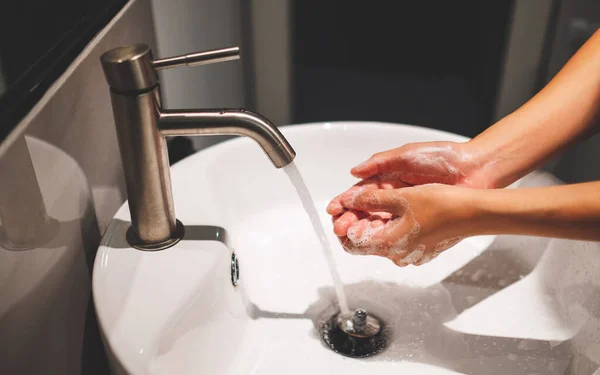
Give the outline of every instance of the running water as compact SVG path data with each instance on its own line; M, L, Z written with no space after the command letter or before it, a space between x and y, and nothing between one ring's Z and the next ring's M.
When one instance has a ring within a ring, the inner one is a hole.
M327 261L334 285L339 305L342 313L349 312L346 296L344 292L343 287L333 256L332 250L320 221L314 202L303 180L303 179L294 162L292 162L282 169L287 173L290 180L296 189L303 206L311 221L314 230L321 243L323 253Z

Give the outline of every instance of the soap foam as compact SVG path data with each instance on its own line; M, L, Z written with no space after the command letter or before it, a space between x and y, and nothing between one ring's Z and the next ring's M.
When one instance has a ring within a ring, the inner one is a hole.
M410 232L405 235L398 240L394 245L390 247L390 256L397 256L403 254L407 251L409 247L417 236L420 231L420 224L413 220L414 222ZM393 219L396 220L400 220L403 218Z
M455 151L450 145L445 146L429 146L406 152L403 156L406 160L415 166L429 171L428 173L417 172L413 171L407 172L403 172L400 178L410 182L411 178L423 178L438 179L442 177L447 181L438 181L452 184L456 183L461 179L465 179L467 170L473 170L480 165L473 156L463 150ZM457 166L464 167L465 171L463 171Z
M360 252L369 252L369 248L373 248L375 246L368 246L374 236L379 233L383 231L384 225L374 228L368 225L362 232L360 236L357 235L358 227L357 225L354 226L349 228L347 233L347 237L356 248L360 248L364 249Z
M435 248L434 249L434 253L438 254L446 250L455 245L464 239L464 237L453 237L442 241L436 244Z
M418 262L422 257L424 254L425 246L423 245L419 245L419 246L409 254L403 259L403 262L410 264L414 264Z

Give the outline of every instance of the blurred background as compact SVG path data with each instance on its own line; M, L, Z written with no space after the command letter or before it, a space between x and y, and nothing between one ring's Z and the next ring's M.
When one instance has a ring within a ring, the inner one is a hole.
M527 101L553 77L580 46L600 27L600 0L464 0L460 1L356 0L52 0L23 0L2 3L0 10L0 374L107 374L108 367L97 323L91 291L92 269L101 234L126 196L108 89L98 60L103 52L116 46L142 42L151 46L157 58L237 45L243 50L241 61L160 72L165 108L204 108L243 107L261 113L279 125L344 120L380 121L424 126L473 137ZM597 135L559 156L544 167L567 183L600 179L600 139ZM170 138L169 149L172 164L192 153L223 141L225 137Z
M501 118L519 107L544 86L600 25L600 2L592 0L506 0L490 2L394 1L375 0L368 3L356 0L338 1L260 0L244 2L225 0L208 5L203 2L153 2L159 54L166 55L241 43L243 50L243 64L164 72L163 89L169 107L229 107L239 105L260 112L278 124L291 124L321 121L357 120L403 123L434 128L473 137ZM546 168L568 181L579 181L600 178L600 171L583 166L576 159L598 158L589 142L551 162ZM222 140L218 138L197 138L193 140L175 140L171 146L173 160ZM180 19L184 9L189 10L186 18Z

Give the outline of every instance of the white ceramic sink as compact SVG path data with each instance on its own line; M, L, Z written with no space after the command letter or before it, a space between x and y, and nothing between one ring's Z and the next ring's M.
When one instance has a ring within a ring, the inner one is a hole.
M197 153L171 168L176 215L186 226L186 237L174 247L160 252L143 252L129 247L124 239L129 220L127 205L120 208L104 237L95 262L93 290L102 332L110 352L114 371L141 374L495 374L593 374L600 361L600 249L599 244L514 236L482 237L465 240L430 263L420 267L399 268L386 259L346 255L334 235L324 207L331 198L356 182L349 174L349 168L376 152L414 141L446 140L463 141L463 137L427 129L403 125L340 122L283 127L283 132L297 152L296 162L317 204L333 247L351 307L364 307L382 318L393 332L386 351L368 359L351 359L338 355L324 345L316 329L319 319L334 311L332 283L316 237L285 172L275 169L251 139L236 139ZM525 186L556 184L552 177L538 171L518 183ZM239 286L234 288L231 283L231 248L235 250L241 269ZM214 227L227 229L230 249L217 240L225 234Z

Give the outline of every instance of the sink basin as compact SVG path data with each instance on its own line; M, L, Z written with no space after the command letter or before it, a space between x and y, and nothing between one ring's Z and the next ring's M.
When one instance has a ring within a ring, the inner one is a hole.
M410 142L440 140L465 141L461 136L413 126L360 122L336 122L283 127L282 131L297 152L296 162L320 212L352 308L365 308L382 319L391 331L386 351L367 359L350 359L335 353L324 345L318 332L319 323L336 311L331 279L316 236L284 171L276 170L252 140L238 138L202 151L172 166L172 178L176 216L186 227L185 238L171 249L148 253L131 248L124 239L130 218L126 204L117 212L102 241L96 258L93 280L94 298L103 335L115 373L152 374L366 374L593 374L600 362L600 245L593 243L518 236L487 236L467 239L424 266L399 268L387 259L349 255L340 248L324 209L331 198L355 182L348 172L351 167L374 153ZM553 185L561 182L542 172L535 172L515 184L523 186ZM233 252L239 261L240 279L237 287L232 286L231 264Z

